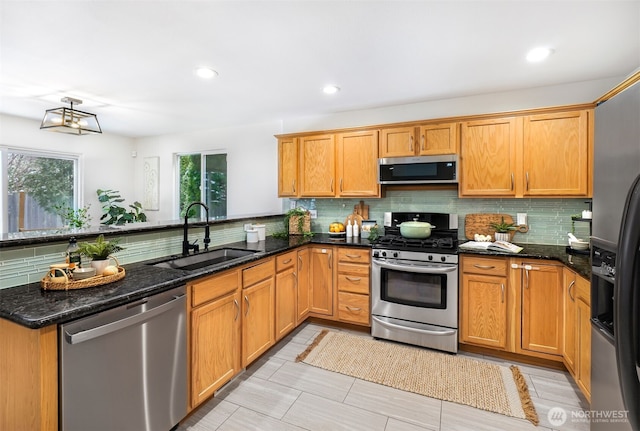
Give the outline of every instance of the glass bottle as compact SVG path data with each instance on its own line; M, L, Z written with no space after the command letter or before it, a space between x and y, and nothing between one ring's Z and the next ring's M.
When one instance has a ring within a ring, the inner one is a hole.
M66 261L69 265L69 269L73 269L81 266L81 255L79 251L79 247L77 241L75 237L70 237L68 246L66 250Z

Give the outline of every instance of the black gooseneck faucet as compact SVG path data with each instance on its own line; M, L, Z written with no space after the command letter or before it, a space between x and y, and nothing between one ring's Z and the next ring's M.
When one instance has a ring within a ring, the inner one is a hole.
M196 240L193 244L190 244L188 240L188 217L189 211L192 207L197 205L201 206L205 209L206 213L206 221L205 230L204 247L205 251L207 250L210 242L210 234L208 220L209 222L209 210L208 206L201 202L192 202L187 208L185 212L185 217L183 229L182 255L187 257L192 249L196 253L200 250Z

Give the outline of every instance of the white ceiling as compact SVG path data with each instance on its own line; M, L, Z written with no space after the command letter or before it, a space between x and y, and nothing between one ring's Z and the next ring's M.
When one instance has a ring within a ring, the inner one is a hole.
M86 101L78 109L97 113L104 132L139 137L257 123L300 117L600 79L627 75L640 66L640 1L516 1L397 1L161 1L93 0L58 1L0 0L0 113L42 120L44 110L65 105L59 100L66 95ZM544 64L529 64L524 59L527 49L546 44L556 51ZM195 67L211 66L220 76L206 82L194 75ZM331 82L343 89L333 97L322 93L322 87Z

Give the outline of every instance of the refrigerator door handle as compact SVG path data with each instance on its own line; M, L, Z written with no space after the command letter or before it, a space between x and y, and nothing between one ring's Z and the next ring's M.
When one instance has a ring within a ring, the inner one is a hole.
M614 289L614 318L616 357L620 385L625 407L628 411L627 417L633 429L640 429L640 409L638 405L640 398L640 379L638 375L638 358L640 323L640 296L637 292L640 286L640 174L634 181L628 193L623 214L620 231L616 259L616 275Z

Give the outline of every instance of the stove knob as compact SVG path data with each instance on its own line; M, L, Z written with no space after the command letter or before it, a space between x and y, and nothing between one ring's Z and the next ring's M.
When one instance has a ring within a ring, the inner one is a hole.
M431 255L429 255L428 258L429 261L432 261L433 260L433 256Z
M373 257L376 258L380 257L379 256L379 252L378 251L374 251L373 253Z
M382 253L383 258L384 257L388 256L387 255L387 254L384 250Z
M442 256L441 259L442 262L446 262L446 256Z
M394 258L398 258L399 254L398 252L394 252L393 255Z

